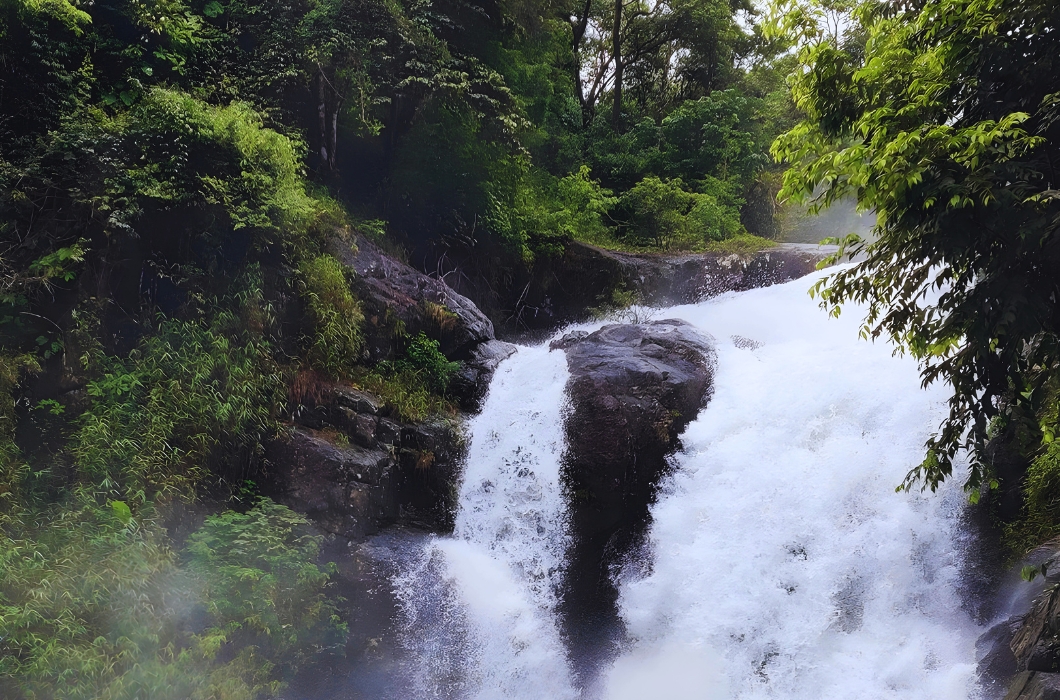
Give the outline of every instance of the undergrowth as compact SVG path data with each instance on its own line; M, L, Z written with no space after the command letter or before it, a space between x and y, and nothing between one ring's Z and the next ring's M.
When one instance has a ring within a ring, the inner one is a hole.
M302 263L298 269L300 293L305 301L312 330L306 341L308 362L315 368L337 377L343 377L362 360L364 345L362 330L364 318L359 301L352 294L344 265L330 255L320 255Z
M68 420L68 450L45 461L24 458L13 441L14 397L20 378L40 367L32 357L7 355L0 362L0 456L4 467L0 475L0 532L0 693L4 698L249 700L275 696L299 666L316 653L339 646L345 632L325 594L329 572L318 567L319 538L311 537L307 520L283 507L264 500L245 514L231 512L208 519L182 552L173 551L158 508L171 499L190 500L211 480L231 478L239 460L252 458L257 445L273 429L283 405L283 378L261 331L262 301L252 286L240 294L202 304L210 313L191 312L188 319L162 317L126 357L105 353L99 344L88 344L78 362L89 379L84 387L85 407ZM66 410L62 403L52 402L58 416Z
M91 361L100 365L100 375L85 388L93 403L79 419L72 447L86 488L99 498L116 498L138 506L157 498L188 497L214 459L253 445L272 428L282 394L282 378L271 360L266 342L243 332L237 317L230 312L220 312L209 322L166 319L126 358L102 356Z
M1052 442L1030 463L1023 486L1024 499L1024 510L1019 520L1007 526L1005 530L1005 538L1011 551L1022 553L1060 534L1060 443Z
M149 507L135 517L125 508L79 499L20 520L23 528L0 551L0 688L9 698L88 700L186 700L247 700L273 696L311 655L340 648L346 631L325 594L330 571L315 564L321 540L309 534L309 522L285 507L264 500L246 514L229 513L211 518L192 536L184 552L173 552Z
M421 421L435 414L452 415L456 409L446 395L450 382L459 368L459 363L450 361L439 351L439 342L420 333L408 339L403 357L398 360L381 362L371 369L360 369L352 379L362 388L376 394L404 421Z

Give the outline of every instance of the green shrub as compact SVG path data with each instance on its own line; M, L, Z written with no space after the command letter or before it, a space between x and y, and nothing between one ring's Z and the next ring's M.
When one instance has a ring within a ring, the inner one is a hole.
M420 421L436 414L452 412L453 408L445 396L451 381L460 366L458 362L449 361L439 349L439 342L421 333L406 339L406 347L402 359L381 362L370 370L361 370L352 379L363 388L376 394L402 419L408 421Z
M388 408L394 411L401 420L413 422L422 421L434 415L452 413L454 409L451 403L442 396L430 391L414 370L396 368L393 364L387 364L380 367L360 371L352 378L359 387L380 397Z
M230 512L208 518L202 528L189 538L187 549L188 569L203 581L206 610L215 623L208 631L197 636L202 650L219 649L221 644L235 644L246 653L253 653L269 659L275 670L266 665L262 670L287 675L319 653L339 648L345 629L325 591L331 569L322 569L315 563L320 553L321 537L314 535L306 518L265 498L247 513Z
M364 342L361 329L364 319L360 304L351 291L345 268L337 259L329 255L320 255L304 263L299 267L300 289L308 311L309 320L312 326L312 334L307 341L307 358L313 367L336 377L348 376L353 366L363 358Z
M561 253L566 242L571 239L590 241L606 236L608 229L603 219L615 201L610 192L591 178L587 165L563 177L555 177L543 169L531 166L525 159L511 159L505 169L498 165L496 176L484 185L487 204L483 224L513 247L519 247L527 263L539 254L552 255Z
M1054 441L1037 457L1030 464L1023 484L1024 502L1024 511L1016 522L1008 524L1005 529L1005 538L1011 551L1020 555L1047 540L1060 534L1060 442Z
M397 370L414 374L419 380L424 385L431 391L441 395L447 391L450 382L459 368L459 363L449 361L440 351L439 341L430 338L422 332L408 339L404 358L395 364Z
M320 205L307 193L302 176L303 145L263 125L261 117L248 104L236 103L223 107L210 106L183 92L153 87L133 110L108 122L108 128L129 142L130 165L111 180L110 189L128 198L144 198L162 205L197 203L223 206L234 229L246 228L265 234L305 231L320 213Z
M744 200L737 195L735 183L708 177L698 183L695 203L688 216L689 231L694 237L707 243L721 241L748 234L741 221L740 207L744 204Z
M747 234L740 221L739 208L740 200L734 197L729 184L709 177L700 183L700 191L691 191L681 179L664 180L654 176L647 176L620 196L617 211L620 222L616 234L621 242L634 246L662 249L707 250L712 243Z
M150 518L134 516L124 504L67 503L65 508L43 511L23 520L23 529L0 546L0 687L22 699L107 700L251 700L276 696L290 676L314 654L338 649L346 632L325 592L329 574L316 564L321 540L310 534L307 520L283 507L264 500L247 514L228 513L210 518L191 538L183 558L166 548L163 529Z
M156 667L166 644L162 637L167 621L164 611L164 580L175 572L173 555L158 538L158 528L143 527L138 519L123 523L113 509L88 502L69 502L60 507L30 514L6 523L0 557L0 677L19 694L14 697L82 699L137 697L137 690L146 691L143 680L135 682L127 674L138 671L138 666ZM140 693L140 697L175 697L167 694ZM164 691L165 684L152 690Z
M85 387L92 404L80 418L72 446L83 488L92 490L102 498L122 500L135 507L160 497L189 495L211 460L253 445L271 428L281 400L282 381L264 342L243 331L236 316L229 312L218 312L212 322L163 319L154 335L147 336L127 358L97 357L101 375Z
M1005 524L1004 533L1005 542L1013 556L1020 557L1035 547L1060 534L1060 443L1056 439L1060 422L1060 378L1054 370L1044 369L1027 379L1032 412L1016 409L1009 415L1002 414L992 419L988 427L988 436L1000 444L1000 449L1027 457L1030 462L1022 481L1023 509L1017 518Z
M556 229L566 236L578 240L592 242L606 238L609 232L604 219L617 201L612 195L611 191L604 188L596 181L591 179L589 167L584 165L575 172L558 179L554 187L554 197L560 206L553 215L556 221Z
M636 244L669 249L679 242L684 242L689 236L688 214L698 203L694 194L686 191L681 179L663 180L654 176L647 176L620 197L619 206L626 218L623 236Z

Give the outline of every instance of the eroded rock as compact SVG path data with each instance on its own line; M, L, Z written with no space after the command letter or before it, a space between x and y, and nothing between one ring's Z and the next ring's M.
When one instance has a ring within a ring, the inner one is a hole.
M493 319L503 337L538 337L538 333L590 318L593 310L621 304L618 299L632 295L641 304L660 307L697 302L730 291L739 291L793 280L815 271L817 264L836 251L835 247L799 244L782 244L758 251L733 253L620 253L576 241L568 241L559 255L539 257L530 268L519 262L497 264L504 257L498 250L484 256L479 247L459 255L446 248L444 261L454 288L472 299Z
M475 347L469 358L462 363L460 369L451 381L449 388L451 394L460 398L461 407L469 411L478 412L487 393L491 379L501 362L516 352L516 346L497 340L490 340Z
M986 697L1002 695L1009 682L1018 671L1016 659L1011 648L1012 641L1022 622L1019 618L1002 621L994 625L978 639L976 644L977 668L981 686L990 694Z
M992 627L977 640L978 668L981 684L986 692L999 694L1006 688L1005 700L1041 700L1045 698L1060 700L1060 537L1039 547L1028 555L1025 563L1036 567L1043 565L1048 575L1045 579L1037 578L1034 585L1020 582L1020 586L1036 585L1038 593L1028 605L1025 601L1017 606L1012 617ZM1026 593L1028 600L1033 593Z
M429 276L396 259L362 237L357 237L353 244L336 239L331 242L332 253L355 272L355 290L364 305L366 338L369 354L373 360L387 359L393 355L395 336L401 332L411 335L422 332L439 341L441 350L449 359L461 362L461 370L450 391L462 409L477 412L497 365L515 351L514 346L496 340L493 323L471 300L456 292L443 281Z
M369 326L388 332L386 324L401 321L407 333L426 332L440 341L442 351L450 357L471 351L475 346L494 339L493 324L469 299L453 291L443 281L430 277L387 254L369 241L358 236L354 245L338 241L332 242L332 248L339 260L353 269L356 275L355 287L364 305ZM379 357L386 357L389 352L389 336L368 338L379 342L370 346L369 351Z
M371 394L340 385L326 385L294 415L294 425L265 445L269 479L264 490L276 500L310 517L325 531L357 541L387 525L399 523L444 533L452 529L455 511L456 481L465 445L456 423L441 418L421 423L403 423L382 414L382 403Z
M565 424L567 451L564 461L566 486L569 494L573 543L569 557L563 607L568 636L577 639L576 648L597 648L605 656L621 627L615 611L616 594L612 575L645 531L656 484L667 467L667 458L679 445L678 435L709 400L716 360L713 342L682 320L663 320L642 324L609 325L591 334L569 334L553 344L553 349L565 351L571 376L567 385L571 406Z
M742 291L790 281L811 273L822 260L834 251L834 247L799 244L782 244L770 248L748 253L642 254L631 254L605 251L622 263L626 287L637 292L642 303L657 306L694 303L731 291Z
M1017 675L1003 700L1060 700L1060 674L1025 671Z

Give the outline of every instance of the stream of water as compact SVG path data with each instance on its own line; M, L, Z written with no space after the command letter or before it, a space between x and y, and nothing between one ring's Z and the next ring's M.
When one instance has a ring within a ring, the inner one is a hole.
M682 436L683 445L653 507L648 545L619 577L620 609L628 639L594 681L575 687L570 661L579 651L565 647L554 610L568 537L560 475L566 361L562 352L526 346L500 367L482 412L471 424L469 453L454 536L431 539L396 581L406 645L415 662L416 698L504 700L759 700L901 699L964 700L975 697L974 642L979 630L961 609L958 591L963 557L957 525L963 498L955 485L927 494L894 492L907 470L921 458L923 441L944 415L945 388L921 389L915 361L858 338L858 309L830 320L807 295L811 278L657 312L657 318L683 318L717 340L718 362L713 399Z

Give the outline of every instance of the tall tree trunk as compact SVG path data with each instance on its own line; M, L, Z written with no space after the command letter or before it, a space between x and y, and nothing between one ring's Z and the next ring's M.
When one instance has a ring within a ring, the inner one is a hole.
M621 121L623 97L623 63L621 50L622 46L622 17L624 0L615 0L614 8L613 41L614 78L613 95L612 127L617 133L621 128Z
M591 12L592 0L586 0L579 16L570 18L572 29L572 40L573 76L581 110L583 126L591 121L593 105L588 104L582 81L582 66L580 48L586 33Z
M341 97L327 77L322 66L317 73L318 93L318 113L320 148L319 152L322 166L333 173L337 167L337 123L341 102Z
M318 112L320 144L320 155L322 164L330 167L331 160L328 147L329 139L328 140L327 117L326 82L322 68L318 72L317 80L318 86Z
M336 95L332 105L330 130L329 135L329 154L328 165L331 170L335 171L337 167L337 123L341 102L338 96Z

